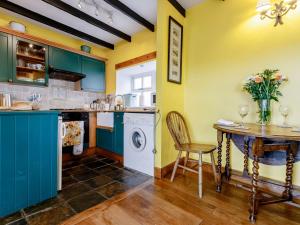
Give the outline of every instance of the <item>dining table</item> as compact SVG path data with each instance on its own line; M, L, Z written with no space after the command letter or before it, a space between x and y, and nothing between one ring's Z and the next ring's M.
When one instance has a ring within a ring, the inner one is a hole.
M300 132L290 127L282 127L274 125L264 125L249 123L242 126L228 126L220 124L214 124L214 127L217 131L217 137L218 145L217 149L218 153L217 160L217 184L216 191L221 193L222 187L222 177L225 177L229 182L231 174L230 156L231 152L231 141L233 135L239 135L244 137L244 144L243 148L244 158L244 165L243 176L247 176L252 177L251 186L251 192L249 202L250 207L249 210L249 219L251 222L255 222L258 214L259 206L288 201L293 199L292 191L293 187L292 181L294 160L298 150L298 145L300 141ZM259 164L265 153L276 151L286 151L286 168L285 189L280 197L264 198L258 189L259 175ZM253 141L252 146L253 163L252 168L252 176L249 176L250 174L248 170L249 152L249 144L250 140ZM224 137L226 138L226 163L224 172L222 172L222 148ZM275 140L277 142L271 142Z

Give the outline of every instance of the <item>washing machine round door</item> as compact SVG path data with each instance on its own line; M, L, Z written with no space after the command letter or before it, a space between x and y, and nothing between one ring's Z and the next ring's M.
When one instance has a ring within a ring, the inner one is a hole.
M131 132L130 137L129 135L130 140L130 144L133 150L139 152L144 150L146 145L146 137L143 131L139 128L134 128Z

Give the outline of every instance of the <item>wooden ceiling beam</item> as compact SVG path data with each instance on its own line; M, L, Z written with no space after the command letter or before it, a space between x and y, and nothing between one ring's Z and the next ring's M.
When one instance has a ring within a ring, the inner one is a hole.
M131 42L131 36L126 34L123 32L114 28L99 20L83 12L60 0L41 0L61 10L85 21L90 24L95 26L112 34L129 42Z
M153 32L155 31L155 26L144 18L128 7L124 4L118 0L104 0L105 2L123 13L131 18L137 22L144 26L148 29Z
M110 49L114 49L114 45L103 40L94 37L90 35L80 31L61 23L56 21L37 13L32 11L13 3L6 0L1 0L0 3L0 7L5 9L16 13L31 19L49 26L62 31L78 37L94 43L98 45L100 45Z
M184 17L186 17L186 11L182 5L176 0L169 0L169 1L174 7L175 8L176 8L179 13Z

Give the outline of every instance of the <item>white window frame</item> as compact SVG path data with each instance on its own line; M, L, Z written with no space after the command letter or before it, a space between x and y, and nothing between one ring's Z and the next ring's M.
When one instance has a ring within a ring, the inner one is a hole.
M151 74L142 74L144 75L134 76L131 78L131 87L132 93L137 93L137 92L141 93L145 92L152 91L154 86L153 75ZM142 87L143 85L143 79L146 77L151 77L151 88L143 88L143 87L139 89L134 89L134 80L140 78L142 78Z

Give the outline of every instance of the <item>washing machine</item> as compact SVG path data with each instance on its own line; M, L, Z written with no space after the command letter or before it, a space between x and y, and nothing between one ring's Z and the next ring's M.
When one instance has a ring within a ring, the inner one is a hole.
M125 113L124 116L124 166L149 175L154 177L154 165L155 133L155 113Z

